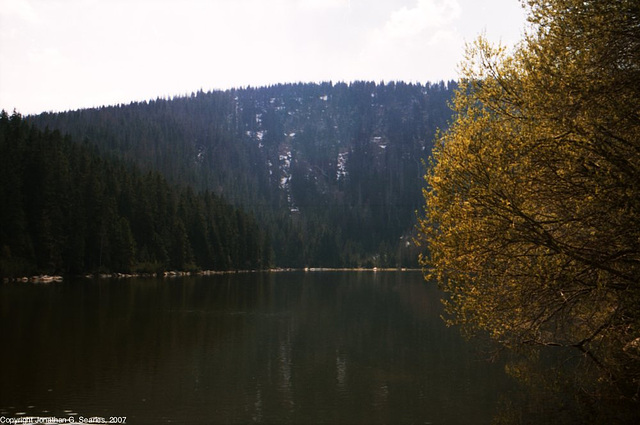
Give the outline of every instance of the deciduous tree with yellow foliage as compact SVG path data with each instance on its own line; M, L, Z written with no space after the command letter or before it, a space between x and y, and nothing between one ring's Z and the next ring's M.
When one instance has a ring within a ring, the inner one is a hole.
M427 247L422 262L429 279L435 279L449 295L447 305L452 321L468 330L485 330L506 346L537 345L574 346L595 362L608 377L638 391L640 364L640 3L636 0L529 0L526 4L530 22L522 41L511 51L491 45L481 38L469 47L461 71L461 84L453 104L456 116L449 130L441 135L426 176L425 215L419 220L421 242Z

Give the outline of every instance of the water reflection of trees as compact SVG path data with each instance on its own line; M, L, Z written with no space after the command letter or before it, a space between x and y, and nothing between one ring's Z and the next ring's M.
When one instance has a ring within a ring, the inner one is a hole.
M631 388L623 382L615 380L609 369L603 367L603 363L589 355L573 348L555 347L546 347L525 350L518 353L510 353L505 368L508 374L516 378L521 385L523 391L502 395L499 406L499 412L494 419L494 424L541 424L545 423L562 424L625 424L640 423L640 404L638 398L638 388Z

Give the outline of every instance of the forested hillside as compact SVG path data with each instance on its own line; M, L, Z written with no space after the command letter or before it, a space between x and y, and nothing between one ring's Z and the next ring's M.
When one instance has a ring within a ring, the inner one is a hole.
M253 218L222 202L217 196L207 192L197 193L190 188L178 189L172 186L157 172L149 171L141 172L136 167L99 155L98 147L77 143L57 130L41 131L28 124L15 112L11 117L3 111L0 119L0 276L11 277L42 273L53 274L74 274L94 272L156 272L171 269L181 270L257 268L269 266L269 252L265 236Z
M42 129L53 128L72 135L75 140L98 146L101 151L163 174L170 182L212 192L253 213L262 227L268 230L276 266L416 266L417 253L411 241L417 210L421 209L423 161L429 156L436 128L445 128L451 113L447 105L455 84L355 83L290 84L267 87L195 93L190 96L87 110L30 117L29 121Z

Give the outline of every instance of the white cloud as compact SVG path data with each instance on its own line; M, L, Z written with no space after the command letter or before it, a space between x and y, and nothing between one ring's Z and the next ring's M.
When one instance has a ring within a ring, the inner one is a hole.
M334 9L339 8L350 7L351 4L351 0L298 0L299 6L303 9L317 10L322 9Z
M363 73L379 77L374 79L419 81L417 82L436 81L455 77L452 71L459 60L464 44L463 38L457 29L461 13L461 8L456 0L418 0L414 7L409 8L405 6L391 12L386 22L381 26L370 31L367 42L358 54L358 66Z
M452 23L460 16L460 6L456 0L418 0L417 5L413 8L409 9L405 7L393 12L389 20L385 25L384 32L390 36L395 37L403 37L414 36L426 30L436 30Z
M34 8L28 0L2 0L0 3L0 16L2 16L2 20L16 18L33 24L39 22L40 18Z

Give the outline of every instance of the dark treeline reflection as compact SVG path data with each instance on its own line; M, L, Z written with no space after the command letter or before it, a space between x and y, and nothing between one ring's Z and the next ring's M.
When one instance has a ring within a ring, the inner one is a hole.
M573 347L546 347L542 349L532 349L515 355L511 353L511 359L505 364L505 370L520 383L521 390L502 397L494 424L539 424L543 423L566 424L637 424L640 420L640 403L635 399L626 397L623 392L629 389L622 389L612 381L606 371L591 358Z
M46 415L127 416L129 423L374 423L420 423L451 424L505 422L543 423L547 413L554 419L575 419L547 387L532 385L535 393L525 393L505 372L505 362L488 363L487 346L462 339L457 329L443 326L438 290L422 281L420 273L259 273L183 278L172 280L79 281L55 285L6 284L0 287L0 324L5 348L1 350L0 415L11 417L19 413ZM534 377L536 368L528 370L521 361L506 364ZM543 363L538 376L544 376L548 363ZM530 396L541 396L540 404Z

